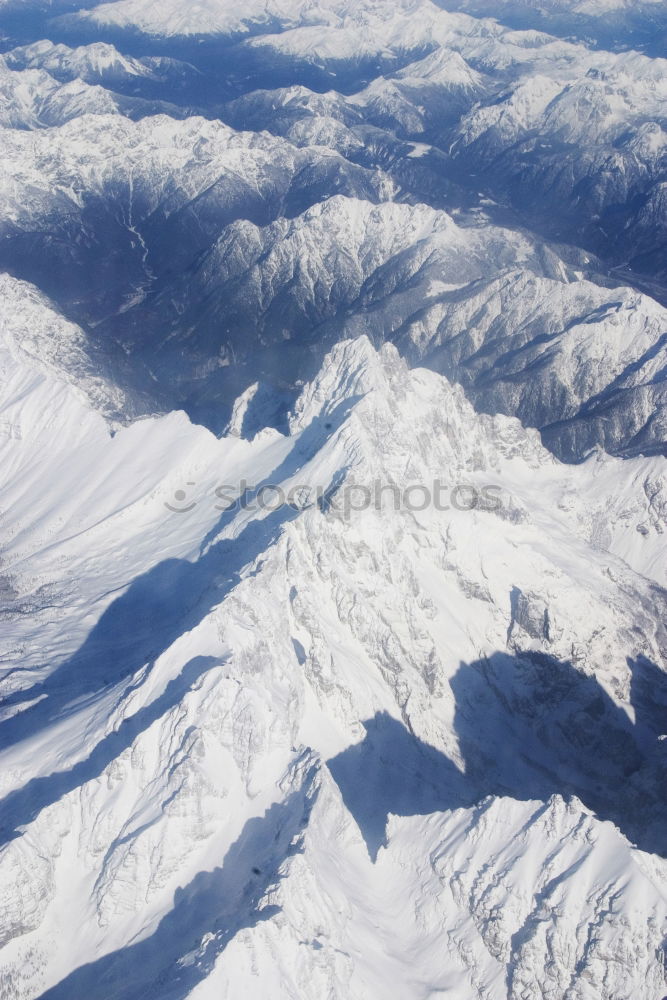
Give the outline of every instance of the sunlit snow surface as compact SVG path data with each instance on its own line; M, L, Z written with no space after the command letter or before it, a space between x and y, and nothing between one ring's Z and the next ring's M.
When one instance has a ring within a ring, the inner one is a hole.
M665 156L664 11L659 3L553 1L538 9L497 0L249 1L120 0L102 5L0 2L0 270L0 1000L214 1000L243 997L300 1000L661 1000L665 994L667 682ZM493 504L452 502L470 496L496 498Z

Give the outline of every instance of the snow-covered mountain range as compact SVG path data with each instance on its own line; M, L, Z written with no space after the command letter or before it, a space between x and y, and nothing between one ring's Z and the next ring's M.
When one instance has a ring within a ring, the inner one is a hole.
M246 996L256 1000L663 1000L667 903L667 558L667 286L665 282L665 65L660 46L661 4L555 0L535 8L493 0L252 0L241 8L227 0L116 0L104 3L0 2L0 539L0 1000L216 1000Z

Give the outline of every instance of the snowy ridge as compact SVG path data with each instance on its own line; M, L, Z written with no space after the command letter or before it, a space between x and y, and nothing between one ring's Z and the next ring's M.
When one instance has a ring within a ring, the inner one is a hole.
M25 836L5 842L2 881L19 906L5 915L5 978L16 995L68 996L122 983L125 996L149 995L166 975L174 995L238 989L252 963L261 991L296 997L309 980L320 995L375 996L398 980L406 989L476 991L481 997L517 997L553 965L554 989L572 997L592 996L611 975L616 995L659 980L655 933L664 913L664 862L632 850L625 837L651 845L662 816L656 772L656 721L642 693L645 682L662 698L665 643L660 592L588 537L595 518L583 491L592 480L589 467L562 467L516 421L474 415L463 394L435 373L408 370L390 345L379 354L363 339L337 346L295 409L289 438L266 431L249 443L236 438L219 441L175 415L122 430L104 446L101 425L65 406L95 448L77 444L78 466L61 460L79 486L49 497L47 521L23 524L4 566L18 605L8 620L10 646L25 648L24 668L4 681L13 716L2 721L5 837L19 824ZM312 510L218 516L205 500L215 483L245 468L281 484L347 482L416 485L443 473L449 482L498 483L506 500L502 511L393 511ZM395 958L388 966L376 959L378 913L390 935L397 901L420 914L388 947ZM12 446L23 464L73 437L45 427ZM193 514L168 514L163 505L186 476L198 479ZM602 717L576 749L565 735L590 701ZM62 608L33 654L29 637L46 615L45 593ZM62 652L51 673L25 671L47 641ZM62 600L62 567L74 574L87 600ZM612 968L597 956L620 935L631 944ZM32 591L30 562L51 574L48 590ZM520 739L533 758L505 758L500 745ZM394 753L407 778L397 786L384 769ZM76 899L89 901L76 922L62 920ZM561 727L546 732L540 720L556 711ZM654 552L663 540L653 533L636 537ZM593 912L599 929L594 945L585 926ZM636 769L620 783L612 777L630 761ZM86 679L83 700L73 703L77 677ZM647 477L649 463L635 460L636 475ZM145 601L151 601L151 631L145 631ZM643 502L631 481L626 501ZM50 548L37 539L49 524ZM587 898L581 930L575 912ZM442 945L450 956L443 981Z
M230 0L205 0L185 10L174 0L167 4L159 4L152 0L115 0L71 16L83 21L91 21L98 26L111 25L122 27L135 27L148 34L167 36L244 33L257 25L292 27L301 23L337 24L348 15L354 15L359 5L349 0L327 0L326 6L315 4L310 0L273 0L251 0L242 11ZM412 0L401 0L400 6L409 8ZM378 13L383 9L379 4Z
M68 78L85 79L90 76L95 80L103 79L108 76L139 76L148 75L151 71L141 61L124 57L114 46L102 43L98 43L73 49L62 44L57 45L46 39L28 46L12 50L8 56L9 65L20 69L35 68L43 69L55 75L63 75Z
M69 81L77 79L91 84L102 83L109 85L133 82L146 79L163 83L171 77L186 73L197 73L192 67L169 58L147 58L137 59L125 55L111 44L99 42L74 48L45 39L26 46L14 48L6 54L6 62L11 69L43 69L58 79Z
M196 117L181 121L162 115L132 123L123 117L83 115L59 129L29 133L9 129L4 136L7 163L5 183L1 191L3 220L26 220L26 224L37 222L41 213L54 213L58 198L70 200L70 210L87 197L103 195L109 188L112 197L120 186L136 196L134 221L140 222L159 206L167 218L199 196L204 195L225 179L228 183L219 196L232 205L235 185L239 202L246 191L263 197L288 184L294 174L320 159L307 151L299 151L286 141L263 134L239 132L219 122L209 122ZM384 180L367 174L367 187L382 190ZM33 192L31 198L25 197L29 186ZM338 161L338 154L331 152L330 157Z
M332 90L320 95L302 85L253 93L228 103L224 112L234 124L273 130L275 138L192 117L182 124L161 116L132 124L110 110L138 117L151 107L75 80L54 92L40 123L76 118L68 127L39 136L7 134L7 182L0 202L9 235L4 266L10 267L33 227L67 233L56 267L41 275L30 252L20 275L54 295L60 290L67 314L118 344L133 345L149 330L181 329L181 312L174 313L171 275L180 269L189 288L195 269L217 306L189 314L184 331L156 345L156 367L138 377L143 392L155 391L147 412L190 404L195 387L205 402L193 415L218 431L227 424L233 399L267 372L243 371L234 323L219 323L220 303L230 297L201 266L201 257L219 241L227 251L232 235L225 227L236 218L265 222L281 206L289 217L338 193L371 202L438 200L432 181L447 155L457 170L492 170L488 180L501 204L487 198L477 210L480 228L516 193L548 227L553 219L587 220L586 238L594 248L659 261L658 246L664 202L661 184L665 147L659 116L664 75L663 62L634 53L609 54L532 32L519 32L421 4L416 10L367 5L354 15L334 7L314 14L338 46L346 46L347 17L356 44L385 37L433 29L431 51L391 75L379 76L350 98ZM562 457L581 457L598 443L615 452L660 451L664 446L661 314L643 317L655 307L643 296L624 336L611 332L612 367L607 370L606 320L598 338L583 337L592 354L575 379L572 354L564 376L550 377L562 354L538 339L555 334L552 306L560 316L560 287L546 289L550 309L529 318L538 340L526 335L521 306L505 326L515 351L500 378L478 370L471 379L466 357L441 350L441 328L456 310L438 304L425 319L409 317L410 329L396 338L408 354L462 381L478 405L516 415L545 431L545 439ZM242 311L259 314L271 346L282 332L294 341L281 300L300 296L298 276L293 291L267 296L266 289L244 287ZM506 305L520 286L532 298L544 289L518 274L505 276L460 311L453 324L458 330L464 313L493 323L497 301ZM45 59L68 60L74 65L137 65L109 46L45 47L37 44ZM598 309L611 320L623 291L609 293L609 310L592 288L589 303L565 309L564 328L573 349ZM347 261L333 253L319 259L325 275L320 292L348 284ZM118 273L105 244L125 244L125 287L115 288L108 275ZM404 303L396 293L376 326L405 326ZM603 265L580 255L574 275L594 278ZM332 318L326 303L316 301L305 311L309 321ZM369 327L366 315L344 319L343 336ZM544 392L535 394L531 379L536 368L546 367ZM250 229L235 234L235 254L248 255L242 238L254 239ZM190 374L173 361L186 341ZM103 218L102 232L88 233L91 212ZM299 380L288 359L281 376L287 384ZM106 292L86 300L85 288L104 283ZM377 32L357 31L357 21L380 24ZM251 45L273 45L273 36L259 35ZM26 47L13 50L19 63L29 58ZM293 31L283 31L276 44L287 44ZM224 411L218 421L209 412L220 403ZM608 227L620 227L619 249ZM160 296L158 311L150 308L153 291ZM216 265L216 254L204 266L210 272ZM106 232L109 215L117 232ZM479 347L485 335L470 338ZM266 364L276 366L271 349ZM238 338L248 345L245 327Z
M35 288L3 273L0 277L0 346L5 358L3 367L5 391L10 371L20 379L34 377L34 373L39 373L40 379L45 385L54 380L67 383L71 392L106 414L111 420L132 412L132 405L119 389L110 383L92 361L90 347L82 330L63 318L48 299Z
M361 9L362 32L355 23L294 29L250 39L249 46L308 64L334 67L364 59L386 62L388 70L401 70L395 80L377 79L371 86L370 121L380 99L384 102L382 125L392 120L402 134L420 139L425 130L431 143L456 158L464 171L490 169L485 179L498 198L525 208L526 192L534 191L530 206L539 218L540 209L567 211L567 224L595 250L609 245L609 226L618 232L612 206L631 203L633 196L653 196L664 170L665 146L663 125L665 62L632 51L619 54L597 51L535 31L514 31L495 22L444 12L426 0L415 10L395 10L389 19L371 6ZM445 114L438 105L430 109L419 92L428 81L429 59L449 63L456 58L468 68L468 108L454 128L448 116L462 112L450 103ZM416 74L424 81L412 97L406 90L404 73L411 82ZM434 51L426 58L401 69L395 62L408 63L425 49ZM653 251L653 243L638 240L636 256ZM586 191L585 209L582 213L581 187ZM580 228L582 214L589 228ZM527 151L533 164L526 168ZM569 160L563 171L563 155Z
M608 289L580 279L582 274L521 234L497 227L457 225L447 213L385 202L377 204L335 197L292 220L281 219L262 229L244 221L231 225L195 273L169 289L169 308L175 308L178 323L199 331L202 355L223 309L226 315L232 355L247 350L247 326L249 319L265 341L298 339L305 328L329 338L367 333L374 341L393 340L405 355L460 380L473 400L485 410L519 416L525 424L543 429L548 442L559 454L583 456L598 443L613 451L652 449L665 440L663 367L667 311L652 300L629 289ZM160 364L168 369L180 344L177 338L169 343ZM238 340L231 339L238 324Z
M138 396L161 386L147 412L186 398L189 386L205 377L213 385L221 368L232 367L259 344L301 339L304 331L329 323L328 337L366 332L376 339L393 339L408 356L460 380L480 407L511 414L544 431L546 440L562 457L581 457L599 443L614 453L660 450L666 438L663 379L666 311L646 296L623 289L607 289L579 280L590 267L586 254L570 265L518 232L489 225L486 217L457 226L444 212L393 203L396 186L387 174L357 165L339 153L317 147L298 148L282 138L247 132L195 118L180 122L162 115L131 122L122 116L84 116L58 129L31 132L6 131L6 180L0 196L4 224L11 235L54 224L64 232L81 227L89 206L107 202L121 220L128 261L133 261L132 287L118 297L112 286L107 304L94 295L90 313L80 312L81 321L107 321L116 339L119 314L126 325L123 343L154 342L150 379L134 389L113 358L107 364L126 391ZM328 183L354 197L335 196L295 217L259 227L246 217L269 212L273 199L311 199ZM193 214L193 244L183 241L160 260L151 251L186 214ZM174 279L147 312L143 306L156 280L155 265L172 270L180 253L184 278ZM220 344L220 315L225 315L227 344ZM69 256L61 264L66 282L72 269ZM257 372L235 388L238 394L257 378ZM248 340L247 324L251 316L257 339ZM77 285L72 293L80 310L81 294ZM222 220L228 227L216 238Z
M90 72L68 72L51 74L40 68L15 68L21 63L10 53L0 59L0 91L5 99L0 110L0 128L31 130L58 126L87 115L126 115L131 118L140 118L160 112L178 112L177 108L170 108L168 104L119 94L95 81L103 81L108 84L118 83L118 77L105 73L93 63ZM39 65L40 60L26 60L28 64Z
M82 114L102 114L117 113L118 106L112 95L98 87L92 87L77 80L63 86L46 73L34 70L15 72L9 70L4 59L0 58L0 87L3 97L3 105L0 114L0 121L3 128L16 129L32 129L44 126L61 124Z

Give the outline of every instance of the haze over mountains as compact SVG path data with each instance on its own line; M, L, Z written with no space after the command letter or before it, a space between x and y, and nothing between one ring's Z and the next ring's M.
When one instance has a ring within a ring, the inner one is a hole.
M2 460L0 706L0 998L122 1000L238 997L496 1000L662 1000L667 872L665 827L667 423L667 72L664 4L554 0L537 8L496 0L252 0L241 7L224 0L119 0L103 4L6 0L0 4L0 453ZM257 505L262 485L299 501Z

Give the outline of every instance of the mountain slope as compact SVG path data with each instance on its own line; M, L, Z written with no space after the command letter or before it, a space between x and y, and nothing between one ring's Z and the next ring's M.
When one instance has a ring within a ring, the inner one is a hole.
M156 299L151 317L136 316L133 337L153 342L152 371L161 380L186 382L187 374L178 358L202 366L216 343L226 365L252 369L257 376L287 384L312 364L302 350L318 352L337 338L365 333L375 341L392 340L410 360L425 364L460 382L481 409L519 416L526 425L540 428L557 455L580 458L598 444L613 452L661 451L664 446L664 336L667 325L665 309L630 289L611 289L582 280L583 273L522 234L462 216L459 226L446 213L384 202L377 206L336 196L292 220L281 219L263 228L241 221L231 226L198 266ZM587 267L583 254L577 264Z
M513 420L475 416L461 393L436 374L406 368L392 347L378 354L364 339L337 347L295 407L289 437L265 431L252 442L214 438L176 415L139 424L106 441L98 417L78 415L69 401L59 407L83 428L65 480L38 521L24 517L4 566L16 609L7 620L10 643L29 654L5 682L3 883L19 906L5 913L5 980L15 995L94 996L185 995L238 988L253 960L261 991L296 997L310 980L317 995L374 996L397 977L411 990L475 989L481 997L520 997L528 984L587 998L605 982L614 996L658 980L656 922L663 918L663 860L632 850L627 839L658 853L664 808L660 794L657 699L664 699L664 594L604 548L585 491L590 487L609 520L610 502L590 466L562 467ZM239 482L245 465L250 481L333 490L323 507L215 513L215 484ZM23 445L7 440L21 467L72 436L34 418L45 402L36 389L4 411L24 426ZM470 508L468 491L441 511L404 492L432 482L445 468L448 500L455 485L500 486L500 509ZM375 910L391 914L399 899L422 915L387 947L396 958L389 968L376 955ZM401 509L386 492L380 509L355 509L375 481L401 489ZM631 945L612 967L597 957L621 933ZM576 909L583 877L591 881L580 930ZM649 554L663 544L655 530L636 537ZM68 489L87 453L86 491ZM440 954L445 924L451 961L443 981ZM81 597L63 599L64 566ZM74 907L81 916L64 935L62 913ZM48 620L39 648L31 652L30 634ZM618 492L617 460L606 459L614 494ZM585 928L593 911L600 928L594 942ZM174 492L192 477L187 503ZM636 461L638 486L652 465ZM346 885L357 885L354 902L343 903ZM74 851L80 860L75 878L67 874ZM540 970L554 962L552 987ZM317 907L319 893L341 903ZM625 502L642 501L631 483ZM39 592L30 565L41 567ZM48 641L51 668L41 666Z

